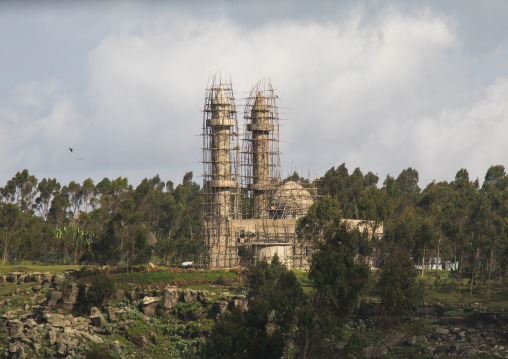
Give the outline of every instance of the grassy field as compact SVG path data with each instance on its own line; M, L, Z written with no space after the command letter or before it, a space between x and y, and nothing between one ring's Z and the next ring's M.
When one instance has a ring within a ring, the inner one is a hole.
M0 273L7 274L14 272L30 272L30 273L34 272L47 273L45 272L54 273L62 273L68 271L74 270L78 270L82 267L78 265L58 265L54 266L32 265L19 265L15 266L0 266Z

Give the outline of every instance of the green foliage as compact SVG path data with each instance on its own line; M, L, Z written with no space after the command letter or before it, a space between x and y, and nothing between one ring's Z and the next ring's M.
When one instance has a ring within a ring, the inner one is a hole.
M116 359L120 358L120 356L112 352L107 344L103 344L101 345L93 345L90 349L86 351L85 358L86 359Z
M200 350L201 357L210 359L221 358L253 359L255 358L278 359L282 356L284 343L280 331L267 331L268 319L267 307L265 302L255 301L251 303L247 312L243 312L237 309L228 312L220 318Z
M316 291L317 299L320 303L319 307L324 318L331 323L340 325L351 311L368 283L370 272L368 265L359 252L362 234L356 229L350 231L345 223L336 221L326 229L325 240L317 245L317 250L313 255L310 261L309 279L313 282L313 286Z
M93 281L88 291L87 296L87 304L88 308L95 306L101 308L105 305L107 301L115 291L115 283L109 276L105 275L100 275Z
M380 277L377 284L385 315L389 318L396 320L406 316L410 316L414 314L418 306L423 300L424 287L422 283L416 280L418 274L413 262L410 258L408 254L401 250L396 250L391 256L381 271Z

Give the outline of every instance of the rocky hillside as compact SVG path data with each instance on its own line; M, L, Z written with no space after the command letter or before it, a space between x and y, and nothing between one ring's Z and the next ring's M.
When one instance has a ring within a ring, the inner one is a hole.
M0 275L0 354L3 358L193 358L218 317L230 308L236 307L246 311L248 303L240 288L230 288L226 285L215 285L213 290L195 290L183 287L168 287L128 286L108 291L103 287L105 297L101 298L96 279L86 281L78 280L68 274L12 273L8 276ZM434 358L455 357L508 358L508 314L503 311L485 308L478 304L454 307L446 307L438 303L426 303L419 308L418 315L395 329L383 330L383 316L377 303L364 301L358 307L352 321L348 324L349 334L361 332L364 339L352 346L346 347L346 340L339 349L351 357L395 357Z

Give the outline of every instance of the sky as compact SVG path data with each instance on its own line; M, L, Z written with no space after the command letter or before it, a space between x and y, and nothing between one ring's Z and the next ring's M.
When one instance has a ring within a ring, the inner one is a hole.
M237 102L239 126L243 126L243 105L253 84L269 78L279 99L282 174L286 176L295 171L311 179L322 177L329 168L345 163L351 174L357 166L365 173L370 171L380 176L379 187L388 174L395 177L408 166L418 171L422 189L432 181L452 181L460 168L467 168L472 180L479 178L481 184L490 165L508 165L508 0L350 1L193 1L46 1L0 2L0 187L25 167L40 180L54 177L63 185L92 178L96 183L105 178L127 177L133 186L158 174L162 180L180 183L186 171L193 171L195 182L202 183L202 111L209 79L215 75L231 81Z

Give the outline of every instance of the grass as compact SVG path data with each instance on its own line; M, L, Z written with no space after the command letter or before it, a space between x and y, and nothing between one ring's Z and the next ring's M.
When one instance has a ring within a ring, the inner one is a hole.
M240 275L232 271L222 270L211 270L207 271L203 270L183 270L169 270L140 273L121 273L113 275L116 282L120 284L157 285L164 285L186 286L204 284L212 284L231 285L243 283L243 275Z
M54 266L34 265L17 265L13 266L0 266L0 273L7 275L13 272L24 272L28 273L39 272L43 273L47 272L52 273L62 273L68 271L74 270L78 270L82 267L78 265L58 265Z

